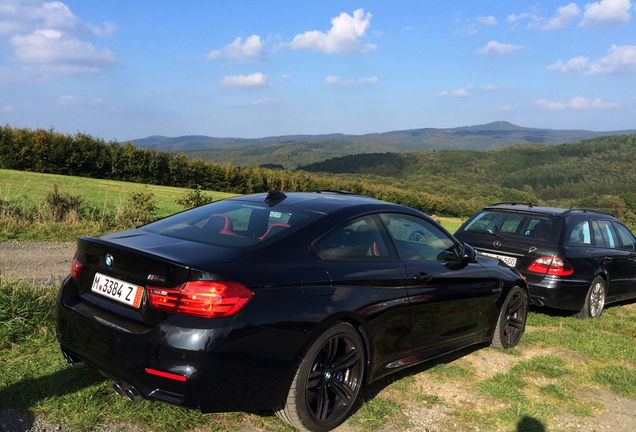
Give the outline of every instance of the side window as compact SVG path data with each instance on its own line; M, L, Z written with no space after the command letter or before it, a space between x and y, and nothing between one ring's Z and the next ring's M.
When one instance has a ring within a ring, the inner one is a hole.
M605 241L606 247L613 248L619 248L619 242L615 231L611 222L607 221L599 220L598 222L600 230L603 234Z
M595 246L598 247L606 247L606 243L602 234L601 230L596 221L592 221L592 229L594 234Z
M401 259L405 261L456 261L460 259L458 250L454 242L444 233L435 226L427 221L413 216L396 214L384 214L380 217L386 225L397 247Z
M373 217L364 217L348 223L334 230L325 237L316 245L316 249L320 257L327 260L364 260L375 261L379 259L383 259L392 258L390 253L383 239L382 231Z
M588 220L581 220L575 224L572 230L568 243L571 245L591 245L591 238L590 225Z
M636 250L636 240L631 232L627 228L620 224L616 223L615 226L622 245L622 249L630 250L632 251Z

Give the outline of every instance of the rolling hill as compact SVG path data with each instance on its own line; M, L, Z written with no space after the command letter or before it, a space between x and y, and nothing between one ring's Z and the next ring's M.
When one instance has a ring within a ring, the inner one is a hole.
M240 166L261 166L293 169L332 158L365 153L398 153L427 150L494 150L512 145L533 143L554 144L570 143L602 136L634 134L636 130L615 131L559 130L528 128L501 121L487 124L446 129L429 128L361 135L330 134L326 135L293 135L252 139L230 138L216 138L198 135L177 137L154 136L131 141L138 147L177 153L183 152L190 158L200 158L205 161L212 161L223 164L228 163Z

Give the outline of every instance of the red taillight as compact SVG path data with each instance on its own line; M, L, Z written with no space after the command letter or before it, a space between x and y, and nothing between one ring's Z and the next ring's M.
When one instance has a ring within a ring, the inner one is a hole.
M72 263L71 273L73 278L77 279L83 267L83 263L82 265L77 258L77 253L75 253Z
M174 288L147 287L151 305L157 309L172 312L209 318L215 318L228 317L237 313L246 305L253 295L252 291L240 283L228 281L191 281Z
M573 269L570 263L563 259L544 256L535 259L528 268L528 271L541 274L546 274L560 276L567 276L573 274Z
M156 370L148 368L145 368L145 371L150 374L156 375L162 377L179 381L185 382L187 379L185 376L169 373Z

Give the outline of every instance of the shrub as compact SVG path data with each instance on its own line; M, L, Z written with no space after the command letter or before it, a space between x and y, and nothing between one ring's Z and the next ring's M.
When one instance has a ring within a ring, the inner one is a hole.
M136 224L145 224L155 220L157 207L154 202L154 194L151 192L132 192L126 206L126 217Z
M176 199L175 203L180 205L184 207L185 210L189 209L210 203L215 200L211 197L203 194L199 185L197 188L184 194L184 195Z
M71 214L77 215L83 202L81 195L74 196L67 192L65 195L59 193L57 184L54 184L53 189L46 192L45 200L45 204L51 214L54 221L59 222L63 221Z

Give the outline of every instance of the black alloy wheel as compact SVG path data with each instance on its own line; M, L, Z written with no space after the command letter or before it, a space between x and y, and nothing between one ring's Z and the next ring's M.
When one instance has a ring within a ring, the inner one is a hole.
M506 349L516 346L520 339L525 329L527 314L527 308L526 295L520 287L514 286L508 295L502 307L493 337L492 344L495 348Z
M297 371L285 404L275 412L282 419L298 429L317 432L331 430L346 420L354 405L363 381L365 364L364 346L358 332L349 324L341 322L328 328L321 333L307 351Z

